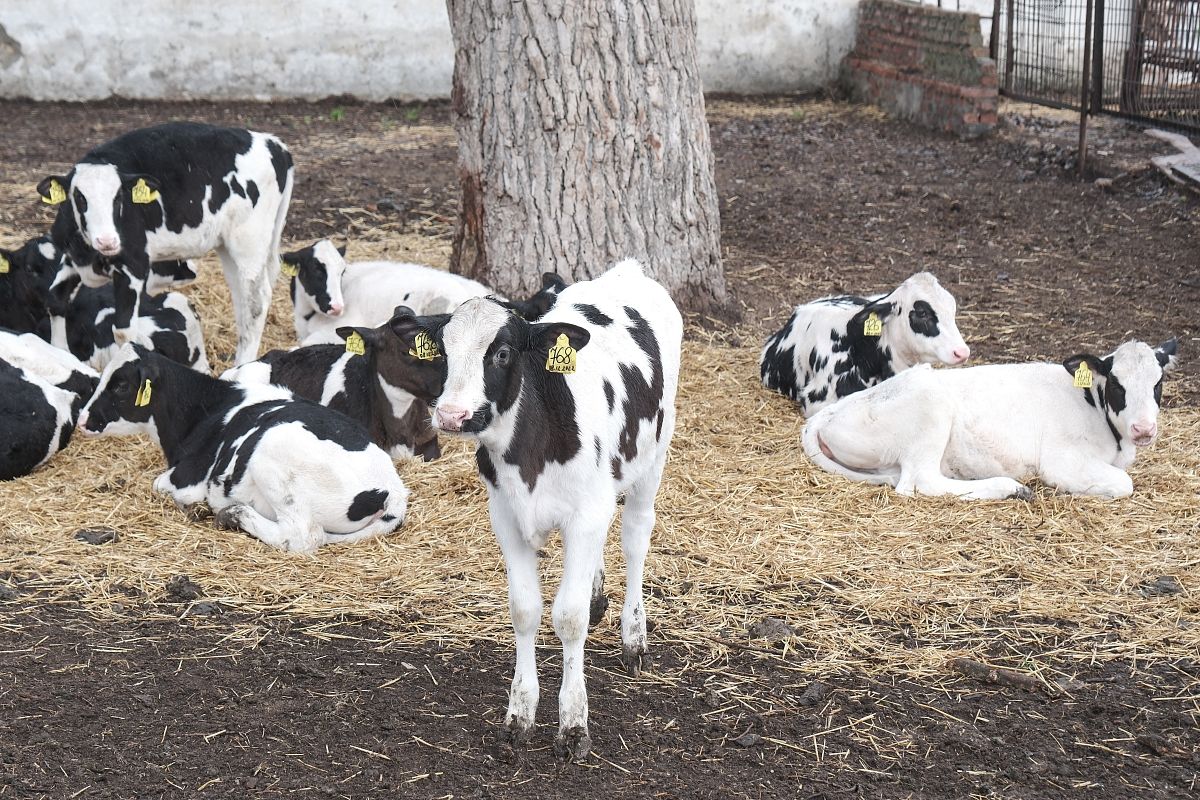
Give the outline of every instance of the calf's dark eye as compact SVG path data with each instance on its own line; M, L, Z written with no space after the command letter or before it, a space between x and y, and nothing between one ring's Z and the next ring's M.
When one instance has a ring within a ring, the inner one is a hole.
M505 344L496 350L493 357L493 362L496 367L504 367L509 364L511 357L511 349Z
M88 205L85 197L80 190L76 189L72 192L76 207L80 213L86 212Z

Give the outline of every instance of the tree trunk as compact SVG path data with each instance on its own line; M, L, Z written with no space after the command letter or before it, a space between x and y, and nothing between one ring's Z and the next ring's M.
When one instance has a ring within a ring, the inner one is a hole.
M538 290L542 271L555 271L571 282L597 276L618 259L637 257L685 309L703 312L720 312L728 302L720 255L719 220L710 142L696 60L696 24L693 0L447 0L456 52L452 95L458 136L462 204L450 268L513 296L526 296Z

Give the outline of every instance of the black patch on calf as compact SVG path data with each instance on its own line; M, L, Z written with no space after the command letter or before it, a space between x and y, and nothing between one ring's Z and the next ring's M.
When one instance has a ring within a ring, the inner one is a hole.
M388 491L377 489L361 491L356 495L347 512L347 518L351 521L358 521L372 516L383 510L389 497Z
M660 408L657 415L656 432L656 441L661 440L662 428L665 416L664 410Z
M796 399L799 387L795 367L795 356L794 347L779 348L790 335L798 316L794 311L781 330L769 337L765 346L760 364L760 378L764 386L779 392L792 399Z
M231 195L231 189L229 184L219 179L212 184L212 190L208 202L208 206L210 214L216 214L229 198Z
M613 319L602 312L596 306L589 304L582 304L576 303L575 307L589 323L601 327L607 327L613 323Z
M56 412L41 388L27 381L20 369L0 359L0 480L10 480L27 474L46 457L56 429ZM67 442L64 438L60 443L60 448Z
M913 303L913 308L909 313L909 323L911 328L915 333L932 338L939 335L938 316L930 304L924 300L918 300Z
M611 383L607 379L603 379L603 388L609 412L610 414L614 410L615 404L615 392Z
M1127 407L1126 390L1115 375L1108 374L1105 379L1105 383L1103 391L1104 400L1107 408L1118 415Z
M246 189L248 198L251 202L252 206L256 206L260 195L260 191L256 182L252 180L248 180Z
M615 456L611 459L611 471L612 477L616 480L621 480L622 474L622 461L619 457Z
M624 410L625 424L619 436L618 450L626 461L632 461L637 455L637 438L642 420L652 420L662 407L664 379L660 348L656 338L648 323L634 308L626 306L624 310L634 324L628 329L632 339L647 356L651 370L651 381L647 383L641 371L636 366L620 364L619 368L625 390Z
M489 484L493 486L497 486L497 474L489 452L486 447L480 445L476 451L476 460L479 473L484 480Z
M239 196L245 198L246 196L246 192L240 181L238 179L236 175L231 177L230 184L230 190Z
M281 146L279 142L273 139L267 139L267 146L275 173L279 191L283 192L287 183L289 170L293 167L293 160L291 154Z

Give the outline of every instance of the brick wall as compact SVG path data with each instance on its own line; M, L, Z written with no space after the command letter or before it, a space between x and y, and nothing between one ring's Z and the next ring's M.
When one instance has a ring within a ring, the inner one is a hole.
M890 113L926 127L967 136L983 135L993 129L997 120L998 95L996 69L983 44L978 15L889 0L864 0L861 5L856 46L842 64L841 81L856 101L877 104Z

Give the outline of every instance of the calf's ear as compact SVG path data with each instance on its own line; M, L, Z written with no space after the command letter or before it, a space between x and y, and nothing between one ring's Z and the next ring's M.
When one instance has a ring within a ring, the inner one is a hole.
M347 247L343 245L335 248L339 255L345 257Z
M1158 346L1154 351L1159 364L1165 372L1174 368L1177 360L1177 339L1173 337Z
M581 327L567 323L558 322L536 323L530 325L530 349L534 351L547 352L556 345L560 335L565 335L571 347L577 351L583 349L590 340L590 332Z
M551 290L558 292L565 288L568 284L560 275L555 272L544 272L542 278L542 291Z
M1067 372L1074 375L1078 369L1080 364L1086 362L1089 368L1093 373L1101 375L1108 375L1112 365L1112 358L1101 359L1091 354L1079 354L1069 357L1063 361L1063 365Z
M67 189L70 183L70 176L48 176L38 183L36 189L38 193L46 203L57 205L67 200Z
M336 334L344 340L349 339L353 334L357 333L361 338L367 347L377 347L380 343L379 334L375 329L353 326L339 327L335 330Z

